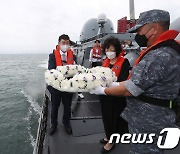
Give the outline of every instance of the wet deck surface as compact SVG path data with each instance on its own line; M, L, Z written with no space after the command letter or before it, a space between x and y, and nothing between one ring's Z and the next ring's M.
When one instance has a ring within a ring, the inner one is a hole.
M43 154L100 154L101 152L102 144L98 141L101 139L105 136L103 132L89 135L76 137L72 135L67 135L65 132L62 122L63 105L61 103L59 110L59 114L58 121L59 123L56 132L52 136L48 135L48 133L50 126L50 113L51 103L49 102L48 118L48 122L46 136L44 142ZM123 144L119 143L121 144L116 144L116 147L109 153L114 154L128 154L129 152L129 145L127 144ZM89 100L93 101L98 102L98 97L87 94L83 94L85 95L85 99L82 100L82 104L83 102L85 103ZM165 151L165 154L180 154L180 144L176 149ZM78 109L78 106L77 106L79 102L75 101L77 100L77 96L74 96L74 98L72 106L72 112ZM78 116L82 115L84 111L79 111L81 112L74 112L75 115ZM100 112L97 112L96 116L98 116Z

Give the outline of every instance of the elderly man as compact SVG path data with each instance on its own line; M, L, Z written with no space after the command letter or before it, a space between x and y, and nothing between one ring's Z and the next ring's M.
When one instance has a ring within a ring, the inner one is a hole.
M128 31L131 32L136 32L135 41L140 45L138 46L147 47L147 49L141 52L140 56L137 60L132 70L131 75L129 79L123 82L118 83L114 83L108 88L101 87L97 87L90 92L94 94L99 94L119 96L127 96L127 106L121 115L128 123L130 133L142 134L147 133L155 133L157 136L153 139L156 141L152 144L131 144L130 154L134 154L157 153L163 153L163 151L157 147L157 138L160 132L163 128L170 127L175 127L175 122L176 116L172 109L173 102L177 97L179 92L180 86L180 46L174 39L178 34L178 32L174 30L169 30L170 16L168 12L163 10L152 10L141 13L137 24Z

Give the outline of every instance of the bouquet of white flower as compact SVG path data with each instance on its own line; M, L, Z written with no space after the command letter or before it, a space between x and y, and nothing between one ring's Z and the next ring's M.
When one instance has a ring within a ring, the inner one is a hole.
M59 91L76 92L87 92L91 89L97 86L99 86L108 87L111 83L116 81L118 79L117 78L114 72L109 68L104 67L100 67L100 66L89 69L79 65L68 65L64 66L58 66L57 69L47 70L45 73L45 80L48 85L50 85L56 89L61 90ZM72 78L68 79L66 79L70 77Z

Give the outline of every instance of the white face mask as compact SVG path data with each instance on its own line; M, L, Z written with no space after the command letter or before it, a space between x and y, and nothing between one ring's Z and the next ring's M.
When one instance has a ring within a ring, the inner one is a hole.
M106 52L106 56L110 59L112 59L116 57L116 52Z
M61 45L60 49L64 52L66 52L69 47L69 45Z

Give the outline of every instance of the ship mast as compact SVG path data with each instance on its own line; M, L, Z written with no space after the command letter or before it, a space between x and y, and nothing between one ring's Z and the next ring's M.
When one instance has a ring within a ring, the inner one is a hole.
M134 4L134 0L129 0L129 4L130 14L130 21L134 21L135 19L135 13Z

